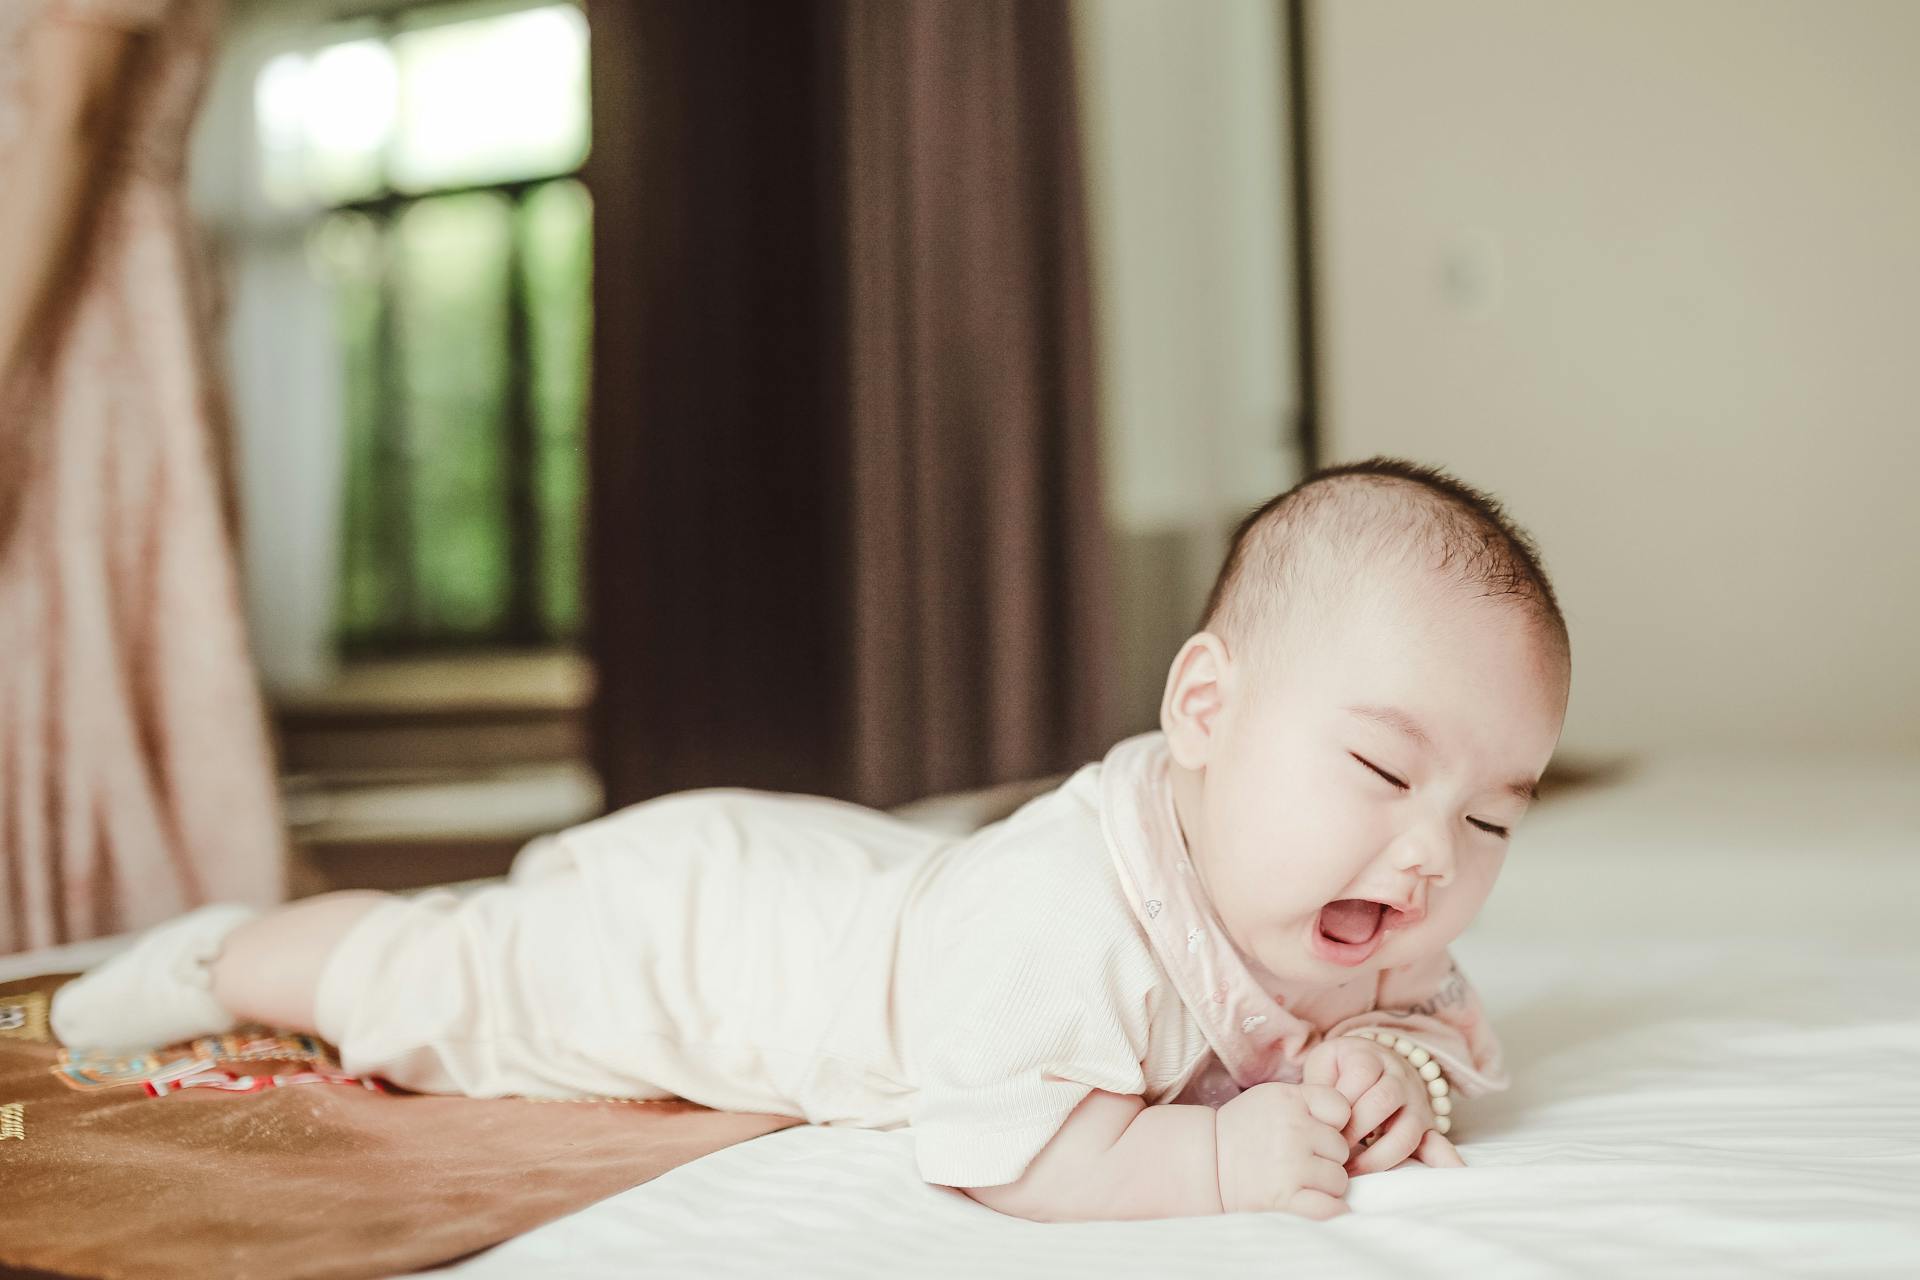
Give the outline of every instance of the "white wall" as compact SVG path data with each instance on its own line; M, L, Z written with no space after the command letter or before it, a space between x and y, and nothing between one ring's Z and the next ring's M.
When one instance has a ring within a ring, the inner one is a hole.
M256 77L273 54L314 44L313 27L294 16L292 0L259 0L231 9L211 85L197 122L189 166L191 204L219 266L224 325L220 355L234 417L244 590L252 652L264 683L272 695L326 686L338 665L333 642L345 452L339 347L331 297L309 265L306 232L310 211L274 208L260 189L254 96Z
M1336 0L1313 7L1329 458L1389 452L1438 463L1499 494L1540 539L1574 631L1576 682L1563 751L1582 755L1655 748L1920 749L1920 49L1920 5L1904 0L1607 0L1546 4L1525 0Z
M1165 669L1203 604L1232 525L1244 512L1296 481L1299 463L1292 436L1298 403L1293 371L1282 27L1279 0L1077 0L1074 15L1088 194L1107 501L1119 551L1125 700L1133 721L1152 722Z

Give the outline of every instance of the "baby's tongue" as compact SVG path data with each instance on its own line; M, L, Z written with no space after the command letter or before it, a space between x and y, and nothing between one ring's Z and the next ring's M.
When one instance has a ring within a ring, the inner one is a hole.
M1323 908L1320 917L1320 929L1326 935L1339 941L1352 944L1365 943L1373 936L1384 908L1376 902L1349 899L1335 901Z

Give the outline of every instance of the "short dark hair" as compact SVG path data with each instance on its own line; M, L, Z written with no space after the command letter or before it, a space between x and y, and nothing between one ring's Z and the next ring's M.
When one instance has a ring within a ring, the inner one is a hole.
M1202 630L1234 630L1274 609L1287 613L1313 588L1305 559L1336 556L1351 569L1368 560L1393 559L1406 563L1425 555L1424 566L1485 597L1507 597L1533 615L1563 661L1570 661L1570 645L1565 620L1533 539L1510 519L1500 501L1436 468L1393 457L1377 457L1322 468L1248 514L1237 526L1200 623ZM1250 600L1249 577L1260 577L1262 599Z

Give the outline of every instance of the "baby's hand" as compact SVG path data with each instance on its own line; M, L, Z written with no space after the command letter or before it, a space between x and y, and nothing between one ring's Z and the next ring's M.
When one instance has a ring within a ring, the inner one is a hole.
M1223 1212L1280 1210L1319 1220L1348 1212L1343 1200L1349 1177L1342 1165L1349 1147L1340 1130L1350 1117L1347 1101L1329 1087L1275 1083L1258 1084L1225 1103L1216 1114L1216 1141L1218 1182Z
M1410 1157L1434 1167L1464 1167L1465 1163L1448 1139L1433 1129L1434 1115L1425 1081L1405 1058L1388 1047L1362 1036L1332 1036L1310 1050L1303 1063L1304 1083L1333 1087L1352 1107L1341 1135L1352 1150L1345 1169L1353 1176L1394 1168ZM1360 1142L1378 1131L1373 1141L1363 1149Z

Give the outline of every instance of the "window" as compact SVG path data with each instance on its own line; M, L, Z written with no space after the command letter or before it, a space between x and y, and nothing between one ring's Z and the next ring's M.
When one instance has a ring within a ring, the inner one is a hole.
M571 3L509 9L496 5L405 9L371 28L343 29L333 41L266 60L253 85L261 189L268 204L312 215L304 224L309 264L328 288L341 349L346 456L335 641L348 654L565 643L579 628L582 461L590 325L591 203L577 176L589 139L585 19Z

